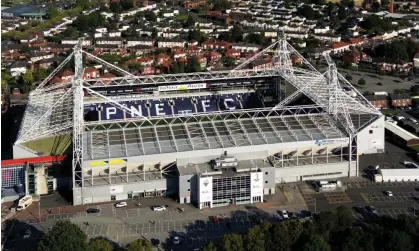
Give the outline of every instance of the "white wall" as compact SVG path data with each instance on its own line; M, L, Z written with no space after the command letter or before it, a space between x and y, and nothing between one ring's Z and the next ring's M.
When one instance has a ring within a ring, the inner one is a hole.
M281 183L296 182L301 180L301 176L306 175L322 174L331 173L341 172L343 174L339 175L327 176L323 176L305 177L304 180L319 179L330 178L345 177L349 177L349 162L341 162L343 163L338 163L319 165L310 165L298 167L292 167L276 168L275 177L275 183Z
M358 150L358 154L367 154L376 153L380 151L385 149L385 120L383 115L375 121L366 127L358 133L357 144Z

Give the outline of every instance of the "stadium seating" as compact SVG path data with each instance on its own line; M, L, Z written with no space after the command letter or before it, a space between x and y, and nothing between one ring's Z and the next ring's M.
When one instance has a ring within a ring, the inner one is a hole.
M209 95L190 97L179 97L171 99L138 100L132 101L121 101L120 103L128 107L132 112L125 112L110 103L90 104L86 104L84 107L86 121L106 120L129 119L137 116L134 112L137 112L143 116L147 117L164 116L170 116L182 114L207 112L208 113L226 110L232 110L254 108L263 108L263 103L260 98L254 92L247 92L245 93Z

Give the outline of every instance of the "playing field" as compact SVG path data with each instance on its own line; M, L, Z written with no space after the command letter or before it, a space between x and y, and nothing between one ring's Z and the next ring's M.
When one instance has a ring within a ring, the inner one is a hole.
M71 135L61 135L63 136L58 136L27 142L23 143L23 147L24 146L38 153L39 155L44 156L56 155L60 155L64 154L69 147L70 147L72 138Z

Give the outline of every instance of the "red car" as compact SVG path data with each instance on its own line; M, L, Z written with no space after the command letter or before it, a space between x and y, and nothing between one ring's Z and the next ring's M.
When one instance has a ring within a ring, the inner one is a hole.
M218 217L216 216L212 216L212 222L216 223L217 221L218 223Z

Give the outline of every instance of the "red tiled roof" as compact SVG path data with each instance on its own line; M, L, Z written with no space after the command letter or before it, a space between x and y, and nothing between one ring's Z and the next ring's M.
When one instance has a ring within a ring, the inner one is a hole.
M49 163L61 161L67 156L65 155L62 155L58 156L45 156L41 157L25 158L19 159L3 160L1 161L1 165L2 167L12 165L22 165L26 163L36 164L41 163Z
M332 48L335 49L343 47L350 45L349 44L345 42L337 42L332 44Z

